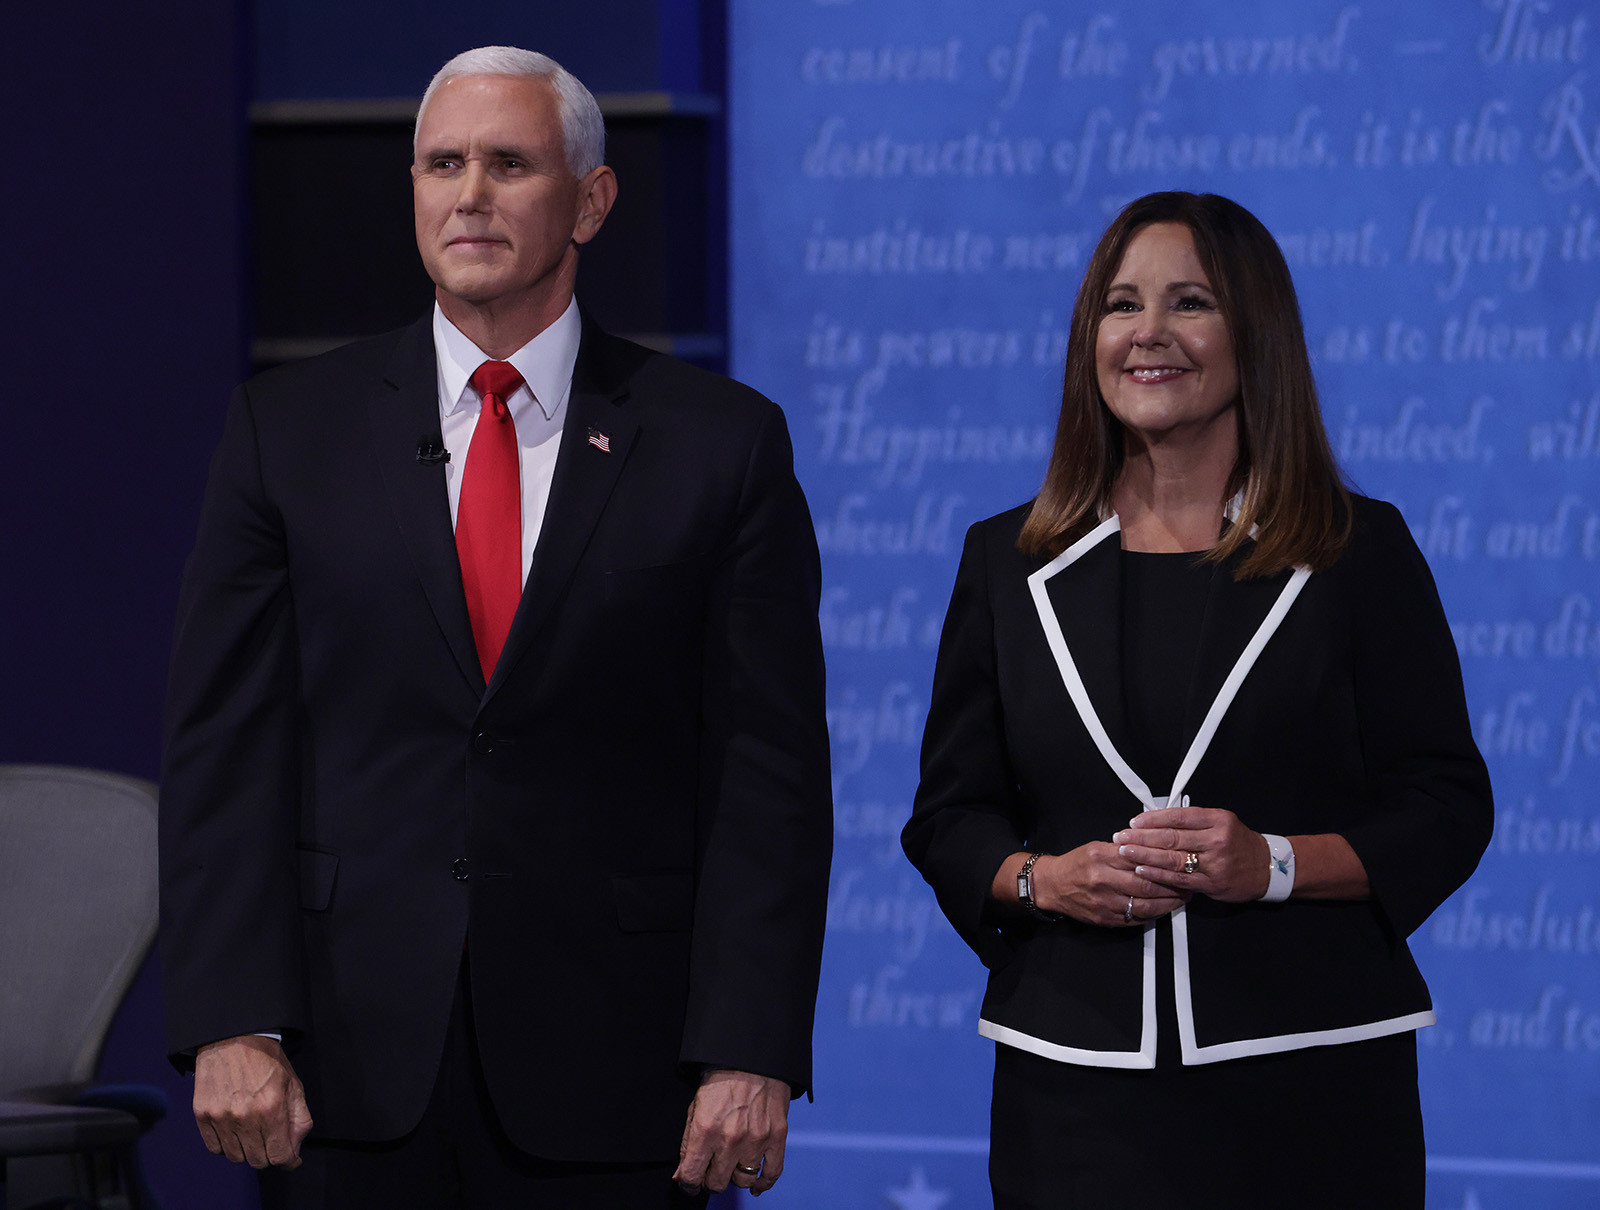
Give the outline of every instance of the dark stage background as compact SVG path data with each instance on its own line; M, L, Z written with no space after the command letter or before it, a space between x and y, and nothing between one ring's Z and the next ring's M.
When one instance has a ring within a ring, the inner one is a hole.
M0 762L81 764L155 779L159 760L159 720L176 590L229 391L254 368L409 321L432 297L410 238L410 116L432 71L462 48L500 41L549 52L602 96L626 194L583 278L598 281L594 310L610 325L707 364L722 362L723 240L721 144L724 14L719 0L598 0L580 5L490 0L466 8L433 0L154 0L141 4L66 2L9 6L0 22L0 114L16 148L0 193L0 228L9 236L5 280L13 302L0 329L7 461L0 485L4 569L0 597ZM229 1210L256 1205L253 1176L205 1153L188 1112L189 1087L164 1061L157 958L151 958L114 1023L99 1074L106 1080L161 1084L172 1113L143 1143L152 1181L167 1210Z

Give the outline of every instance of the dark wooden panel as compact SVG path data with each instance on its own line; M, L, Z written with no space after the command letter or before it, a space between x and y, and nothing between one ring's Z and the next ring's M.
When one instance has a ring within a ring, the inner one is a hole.
M258 123L253 136L255 343L275 360L405 324L429 305L433 292L415 249L408 170L411 157L411 124L399 121ZM709 182L711 120L692 114L616 116L608 120L608 160L620 178L619 202L599 237L583 252L578 296L605 326L622 333L722 335L710 322L715 290L706 270L722 237L720 185ZM717 362L701 353L695 360Z

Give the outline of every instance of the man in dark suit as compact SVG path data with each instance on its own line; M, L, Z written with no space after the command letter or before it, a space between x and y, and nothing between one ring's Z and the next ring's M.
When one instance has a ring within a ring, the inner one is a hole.
M286 1206L645 1206L691 1204L730 1183L762 1192L782 1171L787 1101L807 1088L831 840L815 543L780 411L753 391L603 334L572 301L579 247L598 232L617 194L594 98L550 59L511 48L480 48L447 63L422 100L412 172L419 250L437 288L434 315L402 331L270 372L239 389L228 414L182 596L169 699L163 797L163 947L171 1049L196 1071L195 1114L209 1148L262 1169L265 1203Z

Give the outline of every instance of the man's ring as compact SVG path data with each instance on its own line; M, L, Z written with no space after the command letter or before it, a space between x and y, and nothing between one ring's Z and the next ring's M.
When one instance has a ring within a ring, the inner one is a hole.
M1124 919L1125 923L1131 923L1133 920L1133 898L1129 897L1124 913Z
M1199 866L1199 854L1195 852L1191 851L1186 854L1183 871L1187 875L1191 875L1195 873Z
M764 1156L761 1162L754 1166L738 1163L735 1164L735 1170L742 1174L753 1177L760 1177L764 1163Z

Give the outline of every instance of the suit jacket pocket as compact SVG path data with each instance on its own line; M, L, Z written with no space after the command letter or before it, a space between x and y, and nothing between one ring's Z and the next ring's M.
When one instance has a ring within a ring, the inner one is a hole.
M614 875L612 880L619 928L625 932L664 932L687 931L692 927L695 885L694 875L688 871L661 871L647 873Z
M335 883L339 859L336 854L307 848L298 848L297 852L298 862L300 903L302 908L315 911L325 911L330 905Z

